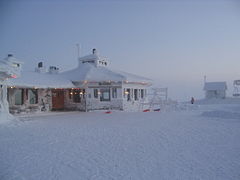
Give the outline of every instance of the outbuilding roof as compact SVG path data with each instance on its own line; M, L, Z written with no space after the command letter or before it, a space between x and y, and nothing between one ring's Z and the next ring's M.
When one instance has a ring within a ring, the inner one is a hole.
M204 86L204 90L206 91L213 90L227 90L227 86L226 82L206 82Z

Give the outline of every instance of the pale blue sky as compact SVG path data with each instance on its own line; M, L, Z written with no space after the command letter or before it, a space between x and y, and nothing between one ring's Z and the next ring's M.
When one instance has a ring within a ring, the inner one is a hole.
M227 81L230 95L232 91L232 81L240 78L240 1L232 0L225 1L221 0L203 0L147 1L53 1L1 0L0 5L0 57L4 58L8 53L12 53L18 58L25 62L24 66L26 70L32 69L42 59L46 65L58 65L63 71L77 66L77 53L75 43L81 43L81 55L89 54L92 48L97 48L101 55L108 57L113 68L142 75L157 80L161 85L170 87L170 96L179 99L188 99L192 96L203 97L202 87L203 83L203 76L207 75L208 81Z

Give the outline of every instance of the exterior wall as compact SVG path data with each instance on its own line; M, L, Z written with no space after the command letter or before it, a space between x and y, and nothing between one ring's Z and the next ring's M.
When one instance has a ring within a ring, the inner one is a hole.
M226 91L222 90L209 90L205 92L205 98L209 99L214 98L222 99L226 97Z
M67 89L69 90L65 90L64 97L64 109L67 110L75 111L77 110L82 111L86 111L86 102L85 95L82 95L81 98L81 102L74 102L73 99L73 95L69 94L74 91L72 90L74 89Z
M50 91L47 89L38 89L37 92L37 103L35 104L30 104L29 93L29 89L25 88L8 88L8 93L9 109L12 114L25 113L29 113L45 111L49 111L51 108L51 91ZM22 96L23 94L23 99L22 97L23 103L20 105L16 105L15 102L15 96L16 92L18 89L22 89L23 91Z
M105 84L99 85L99 83L92 83L88 85L87 94L87 110L93 110L108 109L112 109L123 110L122 89L121 83L114 83L103 85ZM109 89L110 91L110 100L108 101L101 101L101 96L100 92L104 89ZM94 89L97 89L98 93L98 97L94 97ZM114 98L113 93L113 88L116 88L116 95Z
M39 99L41 99L41 101L45 104L46 110L46 111L50 111L52 108L52 94L51 89L39 89Z
M74 89L70 89L65 91L64 102L64 109L69 110L89 111L94 110L111 109L115 109L122 110L122 90L121 86L118 85L120 84L115 84L111 86L101 85L100 87L98 83L92 83L90 84L84 88L81 88L85 90L85 94L81 95L81 102L74 102L73 98L74 97L70 95L71 92L74 93ZM98 94L98 98L94 97L94 89L97 89L99 93L101 89L108 89L109 87L110 93L110 101L101 101L100 98L100 94ZM113 98L112 93L112 88L117 88L117 98Z
M147 95L147 90L148 86L139 84L132 84L127 83L123 84L123 109L125 111L139 111L143 110L143 103L147 103L148 102ZM137 89L138 93L138 99L136 100L135 101L134 94L134 89ZM128 96L124 91L125 90L130 89L130 99L126 96ZM141 98L141 89L145 90L144 91L144 96L145 97Z
M147 95L147 90L148 86L139 84L123 84L122 82L101 83L96 83L98 82L94 83L88 83L84 88L85 92L86 93L82 95L83 98L81 102L77 103L75 103L69 94L69 93L73 91L74 90L69 90L65 94L65 109L70 110L90 111L93 110L102 110L104 109L109 110L111 109L129 111L138 111L143 109L143 103L144 103L148 102ZM101 91L104 90L109 90L110 92L110 99L106 101L101 100ZM130 95L131 99L128 99L126 93L125 95L124 89L126 92L126 88L131 90ZM134 98L134 90L137 90L137 99ZM143 90L144 94L144 98L141 98L141 90ZM114 97L113 93L113 89L115 89L116 87L116 93ZM97 96L94 96L94 90L98 92Z
M64 91L64 109L67 110L89 111L94 110L100 110L105 109L107 110L112 109L128 111L137 111L142 110L143 107L142 104L147 102L146 90L148 86L139 84L134 84L118 82L119 83L88 83L84 88L66 89ZM25 113L31 113L44 111L48 111L52 110L52 89L37 89L38 100L36 104L30 104L29 93L30 89L24 88L8 88L8 93L9 109L12 114ZM23 89L22 97L23 103L20 105L15 105L15 95L18 89ZM80 100L79 102L74 102L73 93L77 89L86 93L79 94ZM101 93L106 89L110 91L109 93L110 99L105 101L101 98L103 97ZM129 100L125 92L125 90L130 89ZM97 89L98 93L97 98L94 94L94 89ZM143 99L141 96L141 89L145 93ZM137 99L134 98L134 89L137 94ZM116 89L116 93L113 94L113 89Z

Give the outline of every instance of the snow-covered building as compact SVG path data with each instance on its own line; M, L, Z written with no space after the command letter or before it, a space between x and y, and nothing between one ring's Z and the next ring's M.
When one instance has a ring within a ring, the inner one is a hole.
M227 85L226 82L205 82L204 87L205 94L205 98L208 99L214 98L221 99L225 98L226 96Z
M234 90L233 91L233 96L236 97L240 97L240 80L234 80L233 85Z
M8 98L10 106L10 110L12 113L16 113L38 111L63 110L75 110L86 111L104 109L132 110L133 111L140 110L141 104L146 103L147 99L146 95L147 93L147 89L151 84L151 80L146 78L128 73L113 70L108 67L109 63L106 58L100 57L95 48L91 54L78 59L78 67L74 69L60 73L57 67L51 66L47 72L46 68L40 62L34 72L22 72L21 78L11 80L8 84Z
M54 110L55 106L59 104L59 100L58 96L54 96L60 89L62 90L74 87L71 81L63 78L56 74L51 74L51 72L35 71L23 71L20 78L16 79L13 79L8 82L8 99L10 107L10 112L14 114L17 113L25 113L32 112L47 111ZM53 103L53 100L56 100L56 102Z

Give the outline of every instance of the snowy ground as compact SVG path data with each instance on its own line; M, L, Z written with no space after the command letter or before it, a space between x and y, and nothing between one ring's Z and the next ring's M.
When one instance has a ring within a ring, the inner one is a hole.
M112 179L121 180L128 179L134 180L159 179L163 180L168 179L173 180L177 179L188 180L240 180L240 104L224 105L218 104L216 105L199 105L192 108L182 108L186 110L177 111L137 113L115 112L111 114L106 114L99 112L79 113L81 112L64 113L41 116L21 117L21 123L16 124L0 124L0 180L72 180L78 179L107 180Z

